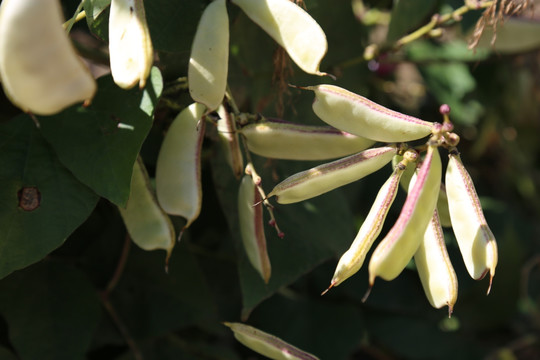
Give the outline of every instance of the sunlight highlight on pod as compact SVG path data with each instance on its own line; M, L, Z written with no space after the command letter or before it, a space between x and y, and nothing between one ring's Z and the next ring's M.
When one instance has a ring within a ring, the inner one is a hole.
M145 87L153 62L153 48L147 23L143 0L112 0L110 5L109 28L109 48L111 72L114 82L122 88L129 89L133 87L138 83L141 89Z
M453 229L460 251L468 272L473 279L480 280L489 272L490 276L490 282L487 292L489 295L498 259L497 243L494 236L486 222L476 190L473 183L458 154L450 153L445 179L449 210Z
M275 336L257 329L251 326L240 323L231 323L225 322L223 324L232 330L236 339L245 346L262 355L275 360L319 360L319 358L300 349L290 344Z
M144 250L151 250L162 249L167 251L167 259L171 253L176 241L174 228L168 216L161 208L157 202L147 173L142 161L139 157L134 165L129 199L125 208L119 207L119 211L129 234L134 243Z
M375 141L347 133L328 126L318 126L297 124L281 120L268 119L263 121L244 126L239 130L246 139L249 150L258 155L270 158L293 160L324 160L336 158L353 154L363 150L373 145Z
M187 221L184 229L190 226L193 221L198 217L201 209L202 197L200 165L200 153L204 135L205 123L202 119L206 106L195 102L180 112L178 116L174 119L164 138L156 163L156 190L158 202L167 214L183 216Z
M329 288L323 294L331 288L337 286L357 272L363 264L367 254L373 243L380 233L389 210L396 196L399 187L400 179L407 165L400 163L395 166L392 174L380 189L370 210L349 249L341 256L333 276Z
M38 115L52 115L76 103L93 99L97 86L89 70L79 58L68 36L62 27L63 19L61 6L59 0L3 0L0 7L0 76L5 95L17 106L23 110Z
M404 142L419 139L431 134L433 123L412 117L386 108L366 98L334 85L317 85L298 88L314 91L316 97L313 106L314 112L321 120L334 127L353 134L377 141L390 143L395 142Z
M213 110L217 109L223 100L225 93L227 84L229 45L229 22L225 0L214 0L205 9L199 22L195 36L192 44L191 53L188 70L188 82L190 95L194 100L207 106L209 110Z
M450 318L457 300L458 290L458 280L447 251L443 232L437 211L434 211L433 216L428 225L422 240L414 256L414 261L426 296L431 305L435 308L441 308L448 305L448 313Z
M406 200L396 222L388 233L375 249L369 263L369 283L372 288L376 277L380 277L386 280L393 280L402 272L417 250L422 239L422 235L427 227L435 209L441 180L441 161L437 147L429 144L426 155L418 172L413 175Z
M240 225L240 233L245 251L251 264L261 276L265 283L268 283L271 275L271 267L266 244L266 239L264 230L262 198L253 179L250 175L245 175L242 179L239 190L238 197L238 213Z
M390 162L397 151L396 146L384 146L386 147L373 148L329 163L323 164L302 172L293 175L287 178L275 186L273 190L268 194L268 198L275 196L278 203L285 204L297 202L317 196L362 178L378 170Z
M286 0L232 0L232 2L240 7L246 14L250 18L266 32L280 45L286 50L292 60L304 71L310 74L319 75L327 75L319 70L320 64L327 51L328 46L325 33L316 21L305 11L293 2Z

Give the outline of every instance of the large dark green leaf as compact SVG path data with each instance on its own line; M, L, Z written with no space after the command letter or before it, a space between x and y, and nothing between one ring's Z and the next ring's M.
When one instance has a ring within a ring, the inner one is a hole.
M135 89L128 91L123 90L114 84L111 75L98 79L98 93L88 108L72 107L56 115L48 117L40 117L41 129L42 133L55 150L61 162L72 171L76 177L100 195L120 206L124 206L129 195L131 176L134 162L151 127L154 108L162 90L162 80L158 68L153 68L150 78L144 90ZM132 130L118 127L119 123L133 126Z
M28 116L20 116L0 125L0 198L0 278L15 270L22 268L41 259L64 242L67 237L88 217L98 200L98 196L87 187L79 182L60 162ZM22 195L23 188L27 188L27 200L22 208L19 204L19 196Z
M61 263L47 261L16 273L0 282L0 310L9 327L9 337L21 360L71 360L84 359L84 354L89 346L100 317L101 311L98 297L92 286L84 275L74 267Z
M121 280L111 295L111 302L114 306L134 337L138 339L144 339L163 335L171 331L191 326L217 322L216 311L206 283L199 267L193 256L181 242L174 250L170 259L169 272L165 273L165 252L147 252L132 246L126 267Z

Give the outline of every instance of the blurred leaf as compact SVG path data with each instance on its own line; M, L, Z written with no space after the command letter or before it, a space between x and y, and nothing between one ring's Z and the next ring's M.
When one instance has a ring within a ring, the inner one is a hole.
M87 218L97 203L98 196L74 177L59 161L53 151L40 134L32 120L25 114L0 124L0 194L0 252L1 256L0 267L0 278L16 270L38 261L63 243L66 238ZM27 211L19 206L19 195L23 188L28 188L30 196Z
M426 0L396 0L392 9L391 18L388 30L387 38L387 42L393 43L410 31L423 25L429 21L428 15L431 14L437 5L438 1Z
M454 40L440 44L436 44L427 40L417 40L406 47L408 59L415 62L435 62L433 61L446 62L460 61L462 62L479 61L487 59L489 56L489 52L484 49L480 49L472 50L468 48L468 44L462 40Z
M9 336L18 354L22 360L60 360L64 359L69 360L83 359L99 320L101 312L99 300L94 289L85 276L75 268L65 264L47 261L18 272L0 282L0 310L9 325Z
M438 328L437 323L432 321L428 321L419 317L407 317L396 314L384 314L370 313L366 315L368 323L368 330L371 336L371 343L381 345L385 349L389 351L399 358L412 359L429 359L433 360L440 359L450 360L454 359L473 360L483 358L478 347L474 345L470 338L453 333L444 332Z
M129 193L133 166L142 145L152 125L153 111L163 88L161 76L157 68L153 68L148 84L144 90L133 89L127 92L115 85L110 75L98 79L99 91L88 108L72 107L54 116L39 118L43 135L56 151L61 162L72 171L77 178L99 194L119 206L125 206ZM134 127L132 129L118 128L119 123Z
M484 110L482 105L477 100L467 100L466 95L475 90L477 84L467 65L457 62L451 63L438 63L421 66L419 68L430 90L440 104L448 104L451 108L451 112L450 116L453 122L465 125L473 125L477 123L478 119Z

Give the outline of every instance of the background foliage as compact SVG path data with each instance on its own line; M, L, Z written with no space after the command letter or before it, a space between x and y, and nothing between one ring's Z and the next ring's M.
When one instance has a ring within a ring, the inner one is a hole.
M459 0L400 1L392 9L392 1L365 2L372 12L361 12L358 1L305 0L306 8L328 34L329 50L321 69L337 75L335 83L391 108L431 121L440 121L439 104L450 103L463 158L480 194L487 218L499 244L500 261L490 296L484 296L488 283L469 280L451 232L446 233L449 251L459 278L459 297L451 320L445 311L430 308L413 267L391 282L378 281L366 303L360 301L367 287L366 269L321 298L342 252L347 249L390 168L317 198L294 205L276 206L276 218L286 237L281 240L271 227L266 232L273 273L269 285L265 285L246 259L239 237L236 201L238 183L225 163L213 127L209 127L203 153L203 211L173 251L167 274L164 270L165 252L146 252L132 245L116 208L127 202L132 165L139 151L152 177L163 134L178 111L192 102L178 78L186 76L191 41L207 0L154 0L145 2L150 30L158 60L145 90L121 91L107 74L98 79L99 91L90 108L73 107L55 116L39 118L40 130L4 98L0 98L0 359L256 359L257 355L236 343L223 321L246 321L324 359L531 359L540 357L540 288L539 197L540 57L539 50L508 54L486 49L468 50L465 37L481 12L468 13L460 23L447 29L441 39L421 39L369 62L362 60L365 47L374 42L391 42L426 23L434 12L448 12L462 4ZM241 110L301 123L321 124L311 109L312 95L273 81L275 43L234 6L228 4L231 30L229 85ZM85 0L88 20L74 26L73 37L80 52L92 63L96 72L107 67L106 45L108 10L106 0ZM275 161L253 157L266 189L288 175L313 165L309 162ZM37 186L46 202L35 212L22 212L18 207L17 191L24 186ZM306 75L292 64L293 75L282 81L307 86L333 80ZM63 0L66 17L70 17L79 3ZM135 131L120 131L116 126L119 121L134 126ZM389 216L396 219L399 209L396 205ZM173 218L178 230L185 220Z

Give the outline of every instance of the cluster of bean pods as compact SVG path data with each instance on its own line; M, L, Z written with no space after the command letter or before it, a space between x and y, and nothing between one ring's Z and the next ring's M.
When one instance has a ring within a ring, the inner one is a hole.
M497 263L497 244L487 224L471 178L461 161L457 147L459 140L448 117L449 107L440 107L445 120L442 124L429 122L390 110L359 95L334 85L314 85L300 88L314 93L313 111L327 126L307 126L259 116L255 119L223 105L227 86L229 46L229 23L226 0L214 0L204 10L193 41L188 69L188 84L193 103L180 112L171 125L163 141L156 164L156 191L152 189L143 163L139 159L134 166L130 196L127 207L119 210L132 238L142 249L165 249L169 256L177 237L168 215L182 216L186 221L181 233L198 218L202 202L200 156L208 114L217 114L217 129L233 173L239 181L238 208L240 233L247 257L265 283L271 279L271 267L264 230L263 207L269 210L272 226L283 236L275 221L269 199L274 198L280 205L306 200L363 178L392 163L393 171L376 196L372 206L350 247L340 258L328 289L339 285L359 270L380 233L400 185L408 192L397 221L374 249L368 264L370 290L378 276L388 281L396 278L413 258L428 300L436 308L448 306L450 315L457 300L457 278L447 253L442 226L452 227L468 272L475 280L490 274L489 293ZM77 102L90 101L96 92L96 83L85 65L80 61L61 24L63 20L59 0L3 0L0 9L0 74L4 91L13 103L25 111L40 115L54 114ZM323 30L307 12L290 0L230 0L281 46L301 70L314 75L327 75L318 69L327 50L327 41ZM143 0L111 0L109 27L110 62L113 79L121 88L144 87L153 62L153 48L145 16ZM293 160L333 160L288 177L279 183L266 195L249 155L250 152L269 158ZM227 323L239 341L264 355L277 359L317 359L275 337L243 324ZM449 158L443 185L440 149L447 149ZM426 138L425 145L410 147L405 143Z

